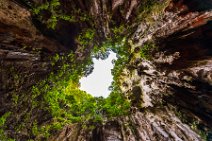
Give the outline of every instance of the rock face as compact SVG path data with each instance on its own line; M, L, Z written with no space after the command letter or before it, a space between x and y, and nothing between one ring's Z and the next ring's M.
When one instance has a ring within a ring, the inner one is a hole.
M182 123L171 111L164 108L157 108L153 114L153 109L146 110L146 112L135 111L131 116L118 118L113 121L108 122L104 125L97 127L91 131L83 129L77 128L74 126L65 127L62 133L58 136L50 140L55 141L67 140L70 141L90 140L97 141L135 141L140 140L138 141L157 140L173 140L177 141L190 140L198 141L202 139L193 131L192 131L188 125Z
M197 129L192 128L184 123L191 124L195 121L198 121L198 128L210 130L212 126L212 104L210 99L212 98L212 68L211 57L212 53L211 46L212 30L211 26L212 10L203 8L204 2L199 2L203 4L198 6L199 1L178 1L176 2L171 2L162 15L155 15L154 22L141 22L130 40L132 50L136 51L136 49L141 48L146 43L153 40L157 43L158 50L152 53L154 57L149 61L142 59L134 51L134 56L131 60L130 67L124 70L124 76L122 80L123 85L122 90L125 94L133 99L135 99L132 106L139 107L144 110L134 109L130 116L118 118L108 122L101 126L89 131L81 129L77 134L71 134L74 127L66 127L59 137L52 138L55 140L81 140L127 141L134 141L139 140L143 141L152 140L173 140L177 141L184 140L202 140L200 136L196 133ZM113 10L117 6L122 5L124 1L114 1L113 6ZM138 1L131 1L132 3L129 9L130 14L134 4ZM205 0L206 7L212 4L211 2ZM209 134L206 140L212 140ZM128 20L129 13L126 17Z
M106 122L101 125L97 125L93 128L84 128L78 124L67 126L57 135L51 138L52 141L80 141L84 140L101 141L182 141L197 141L204 140L206 134L202 134L203 131L207 133L207 140L211 141L212 117L212 43L212 0L201 1L195 0L176 0L164 2L166 7L163 11L153 11L150 16L146 16L146 21L136 19L139 9L147 1L135 0L114 0L110 1L98 0L94 0L90 3L82 0L69 2L74 5L91 14L96 22L95 26L88 23L81 23L77 26L71 25L70 29L66 31L67 23L59 23L55 31L51 32L38 29L33 24L30 18L30 14L28 10L19 5L21 1L17 0L12 1L2 0L0 3L0 55L1 66L0 71L1 75L0 82L0 115L9 109L6 99L12 94L9 92L17 88L16 93L19 89L28 88L35 82L37 77L45 76L49 71L49 60L46 56L54 54L56 52L63 52L70 48L74 50L71 44L75 44L73 39L70 42L61 37L69 34L75 26L77 27L76 33L82 27L94 26L99 34L98 40L107 38L112 34L110 22L115 20L117 25L124 23L130 27L132 33L122 33L128 37L129 47L132 51L132 56L130 62L123 72L123 77L121 81L123 93L133 101L130 115L116 118ZM154 42L158 48L152 52L152 57L149 61L141 58L139 52L148 42ZM14 80L15 76L11 76L12 71L19 72L24 75L25 80L18 83ZM49 37L50 32L55 37ZM21 141L21 136L16 138ZM71 36L75 37L75 32Z
M45 56L50 55L55 52L60 52L58 51L64 50L64 47L54 40L44 36L36 29L31 20L31 16L30 12L16 3L10 1L4 0L0 2L0 60L1 66L0 64L1 70L0 68L1 73L0 84L0 94L3 94L8 91L12 90L16 86L12 86L15 84L14 75L19 73L25 75L26 80L24 80L27 85L26 87L30 86L31 82L37 74L45 74L48 68L48 64L45 60ZM23 81L21 85L24 87Z

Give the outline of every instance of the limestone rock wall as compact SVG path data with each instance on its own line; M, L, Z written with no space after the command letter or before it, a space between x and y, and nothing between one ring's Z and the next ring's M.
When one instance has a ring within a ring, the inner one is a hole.
M175 141L186 140L190 141L195 140L204 140L198 129L202 129L203 131L210 132L211 128L212 115L210 98L211 100L212 81L211 72L212 68L211 63L211 31L211 26L212 10L207 7L211 5L210 1L201 2L203 3L197 7L198 1L186 1L172 1L162 14L154 15L154 22L150 21L142 22L138 24L137 28L132 36L129 40L130 47L133 53L133 56L129 65L123 72L123 76L121 80L122 85L122 90L132 101L132 112L130 116L122 117L107 122L103 125L87 131L82 128L78 134L73 134L73 127L66 127L59 137L52 138L55 140L71 140L75 137L76 140L87 140L120 141L132 141L137 140L141 141L154 140L171 140ZM153 51L153 56L149 61L141 58L138 52L148 42L154 41L157 47L157 51ZM115 1L113 7L115 7L123 4L123 1ZM210 134L207 138L207 140L211 140ZM133 3L136 1L130 1ZM82 133L87 132L87 134Z
M212 30L211 26L212 12L212 4L211 0L200 1L196 0L180 0L166 1L168 5L162 12L153 12L150 17L144 17L150 20L143 21L135 18L139 15L139 8L145 1L137 0L112 0L107 1L103 0L94 0L91 2L81 0L68 2L64 1L65 11L70 12L73 8L78 7L92 16L95 21L94 25L88 22L83 22L78 25L72 25L63 21L59 23L54 31L50 31L39 27L41 21L35 22L21 0L12 1L8 0L1 0L0 5L0 81L0 114L11 108L10 100L15 88L16 94L23 88L27 89L41 77L45 77L49 71L49 61L47 56L50 56L56 52L63 52L70 48L74 50L75 43L73 38L80 29L91 27L97 29L98 36L97 40L100 41L112 35L111 28L115 25L125 24L129 26L130 31L122 32L127 37L129 44L129 48L132 52L131 61L125 69L121 80L123 93L132 100L131 114L127 116L115 118L101 125L97 125L93 128L84 128L80 125L72 125L65 127L59 134L54 136L49 140L56 141L68 140L71 141L84 140L101 141L146 141L150 140L155 141L159 140L164 141L168 140L179 141L198 141L203 140L198 129L209 132L212 127L212 105L211 101L212 91L212 52L211 48L212 42ZM158 49L152 52L153 57L149 60L142 59L138 52L148 42L154 42ZM20 140L22 136L26 136L27 132L23 132L16 137ZM20 111L19 115L24 115L28 110ZM41 2L43 1L27 1L32 4ZM18 77L24 77L21 82L17 81ZM68 41L67 35L71 35L71 42ZM193 121L198 121L197 125L192 126ZM40 113L35 116L41 116L44 114ZM212 140L209 135L208 140ZM71 34L72 30L76 33ZM115 24L110 22L115 21Z

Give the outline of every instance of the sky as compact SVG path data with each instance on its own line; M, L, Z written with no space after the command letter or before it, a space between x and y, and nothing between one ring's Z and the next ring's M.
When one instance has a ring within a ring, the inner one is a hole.
M102 96L105 98L110 94L110 90L109 92L108 88L110 86L113 79L113 77L111 73L111 69L113 69L112 59L116 59L116 54L112 52L110 52L110 54L108 58L104 60L98 59L100 60L95 59L95 58L93 59L94 65L94 69L92 73L86 77L82 77L80 80L81 85L80 88L80 89L85 91L90 94L96 97Z

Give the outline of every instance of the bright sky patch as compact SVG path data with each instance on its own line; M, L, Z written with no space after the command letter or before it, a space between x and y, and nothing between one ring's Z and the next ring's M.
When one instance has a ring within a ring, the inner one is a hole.
M112 52L110 52L110 54L108 58L104 60L98 59L100 60L95 59L95 58L93 59L94 65L94 69L93 71L89 76L81 78L80 81L81 84L80 89L85 91L90 94L96 97L102 96L106 98L110 93L110 92L108 89L109 85L110 86L113 79L113 77L111 73L111 69L113 69L114 65L112 64L112 60L116 59L116 54Z

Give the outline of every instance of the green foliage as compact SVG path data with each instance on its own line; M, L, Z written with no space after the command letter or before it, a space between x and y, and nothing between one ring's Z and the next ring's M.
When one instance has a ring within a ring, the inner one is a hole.
M130 30L128 26L129 25L125 25L127 24L125 23L120 25L118 26L119 27L115 26L112 28L111 29L112 34L110 38L106 40L110 40L117 43L118 42L119 44L120 40L122 40L125 36L126 38L126 33L128 32L129 34L129 30Z
M111 28L111 35L107 37L105 42L97 41L96 40L97 35L95 29L88 28L83 30L78 36L76 40L80 47L79 52L83 53L84 50L93 48L91 55L96 58L105 59L108 57L110 49L117 54L117 60L114 60L114 67L112 71L113 78L113 82L110 88L112 92L109 97L105 99L101 97L93 97L89 94L79 89L79 80L82 76L86 76L92 72L93 66L92 58L88 57L82 61L73 53L62 55L56 54L51 61L51 65L56 68L56 71L52 71L47 78L32 87L31 92L22 95L27 96L27 104L29 107L28 113L23 116L20 122L19 121L14 130L18 133L26 128L28 129L29 139L34 140L44 140L55 133L66 125L74 123L79 123L83 125L93 125L101 123L111 118L128 114L130 107L130 101L121 93L119 81L123 70L129 62L131 58L130 46L128 45L125 37L127 37L125 33L129 28L122 24L117 27L115 26ZM50 0L43 4L35 6L32 10L33 14L38 16L39 20L46 24L50 29L55 29L59 20L63 20L71 22L83 22L91 19L87 14L78 9L72 11L71 13L67 14L68 12L61 10L63 7L60 0ZM149 14L156 0L145 0L144 2L146 7L141 8L141 17L144 17ZM149 58L149 51L155 47L151 44L146 44L141 49L140 54L142 58ZM23 98L18 95L14 95L12 99L15 105L18 105ZM6 114L0 118L0 127L5 124L6 118L10 116L10 114ZM46 119L39 122L39 119L33 116L39 113L45 113L42 117ZM4 130L0 128L0 134L4 135ZM17 75L15 78L19 79ZM0 138L0 140L6 140Z
M0 117L0 127L4 126L4 125L6 121L7 117L10 117L8 116L12 113L8 112L6 113Z
M93 41L95 35L95 31L96 30L88 29L84 31L79 34L77 38L78 43L82 46L80 47L84 47L83 48L89 45L90 42Z
M60 0L51 0L44 3L37 5L33 8L32 9L32 13L35 15L37 15L39 20L46 24L48 28L55 29L57 24L59 20L64 20L72 23L75 22L81 22L88 21L90 19L88 15L84 13L79 10L73 10L72 13L67 14L67 12L64 12L63 9L63 5L62 5ZM45 16L43 16L47 13L50 14L50 17L47 18L47 20Z
M103 105L104 109L104 110L106 113L108 117L113 117L125 115L129 113L130 106L130 102L127 100L126 99L123 94L122 94L120 90L114 90L106 100L105 105Z
M168 5L170 0L164 0L163 2L156 0L143 0L142 3L143 6L139 6L141 7L137 10L138 15L136 20L138 21L146 19L145 20L149 22L152 21L154 21L152 17L153 13L154 15L158 15L162 13L161 10L162 12L164 8L168 6L166 5Z
M48 2L46 3L41 5L33 9L33 13L37 15L43 10L47 10L49 8L50 4Z
M122 34L125 29L126 28L124 24L123 24L118 27L114 27L112 30L114 35L118 38L119 38L120 34Z
M73 123L79 123L83 125L90 125L91 122L93 126L94 124L100 124L106 120L117 116L121 116L126 114L129 112L130 104L123 95L120 90L116 89L113 91L109 97L105 99L101 97L94 97L79 89L79 80L82 76L87 75L92 71L92 67L93 63L91 58L86 58L88 59L82 61L78 60L74 53L70 53L67 55L62 55L56 54L52 59L52 65L58 68L58 71L50 73L48 77L36 85L32 87L30 94L26 95L29 97L25 99L27 99L29 110L22 118L21 122L19 122L14 128L15 132L20 132L25 129L28 128L29 139L34 140L48 139L51 135L56 133L66 125ZM43 118L50 117L44 122L39 122L40 118L33 118L34 114L37 114L36 111L42 111L42 113L46 113ZM18 95L14 95L13 100L15 107L24 99ZM83 39L92 39L93 33L90 35L90 31L84 33ZM5 122L5 115L2 121ZM120 48L117 44L115 48ZM123 59L122 55L119 57Z
M140 54L141 58L145 59L149 59L147 60L151 59L151 52L156 48L154 44L152 43L147 43L143 45L140 50Z
M109 97L105 99L101 97L96 98L79 89L79 80L82 76L86 76L92 72L93 66L92 58L88 57L82 61L73 53L62 55L56 54L51 60L52 67L57 67L56 71L52 71L47 78L32 87L30 94L28 94L30 100L29 103L29 112L24 115L23 120L15 127L15 131L19 132L23 130L28 126L30 137L28 138L36 140L46 139L56 133L66 125L74 123L79 123L83 125L91 125L100 124L111 118L128 114L130 110L130 102L122 93L120 89L119 79L123 70L129 62L131 53L126 39L119 35L123 33L124 27L123 25L118 28L114 28L113 33L114 39L110 38L99 47L95 43L95 38L96 34L95 30L89 29L83 30L78 36L76 40L84 50L93 43L92 57L94 56L97 58L106 59L110 50L117 53L117 60L114 60L114 67L112 71L113 78L113 82L110 88L112 91ZM47 9L60 6L56 0L54 4L50 2L36 11L37 15L41 11ZM37 111L45 113L44 118L49 117L40 123L38 118L32 118ZM151 47L153 46L149 45L143 48L141 55L145 56ZM14 96L13 100L16 105L22 99L18 96ZM57 23L58 16L51 16L53 23ZM53 24L51 28L53 28L57 25ZM64 16L64 19L69 18Z
M43 3L42 5L36 6L36 7L32 9L33 14L38 15L39 15L41 20L43 17L41 15L41 12L44 11L49 11L51 14L50 18L48 19L46 23L49 28L55 29L57 23L59 18L64 17L64 14L62 17L57 11L57 9L58 9L60 5L60 1L58 0L52 0L49 2ZM68 16L70 18L66 18L64 19L71 20L71 17ZM66 16L68 15L65 15Z
M104 42L101 47L95 46L94 47L92 51L92 56L96 58L96 59L100 59L105 60L107 57L108 59L109 53L109 48L111 45L112 44L108 42Z
M23 120L15 126L16 133L28 128L30 136L29 139L36 140L46 139L57 132L66 125L74 123L79 123L83 125L90 125L100 124L111 118L128 114L130 109L130 102L123 94L120 89L120 77L123 70L130 61L131 49L126 40L127 37L125 33L128 29L123 23L118 26L111 27L111 35L108 36L104 42L98 41L95 29L87 28L77 35L76 41L80 47L77 51L81 53L87 49L93 48L91 56L102 59L106 59L108 56L111 50L117 54L117 60L114 60L114 67L112 71L113 78L113 82L110 87L111 93L109 97L105 99L101 97L93 97L89 94L79 89L79 80L82 76L86 76L92 72L93 66L92 58L88 57L82 61L73 53L62 55L56 54L51 61L51 65L57 69L48 75L48 77L36 85L32 87L31 92L27 95L30 97L29 106L29 112L24 115ZM77 9L68 14L64 11L60 10L63 6L59 0L51 0L41 5L38 5L32 10L35 15L37 15L44 24L47 24L49 28L55 29L56 26L59 20L63 20L71 22L80 22L90 20L90 17L86 14ZM154 46L151 44L146 44L141 49L140 54L142 58L149 58L149 52ZM43 121L39 121L40 119L32 117L38 111L45 113L44 118L47 118ZM20 97L15 95L13 98L13 102L17 105L21 99ZM43 13L48 13L46 18Z
M111 92L109 96L105 101L102 107L105 114L109 118L124 115L128 113L129 113L130 106L130 102L123 94L120 89L119 79L122 72L129 60L130 55L129 46L127 43L125 38L121 38L120 36L116 38L115 42L114 42L111 40L109 40L103 43L103 45L99 48L94 48L93 52L93 56L95 56L97 58L105 59L108 57L109 53L110 49L111 50L116 53L117 53L117 60L113 60L114 66L114 67L112 70L113 80L112 84L109 89L111 90ZM121 28L117 29L113 29L117 32L121 32L122 30L120 31Z
M0 117L0 140L3 141L16 141L12 139L7 137L7 135L6 135L4 130L5 126L4 128L7 119L11 114L11 112L8 112L6 113Z
M61 63L62 61L63 65L59 66L60 70L56 73L51 73L48 78L49 79L44 80L37 85L32 88L32 99L33 97L32 107L35 108L41 104L43 107L38 107L46 111L51 115L52 119L48 124L38 125L36 121L33 122L32 133L34 136L38 135L47 138L53 133L57 132L60 129L67 124L78 122L86 121L88 116L85 114L89 106L88 102L92 97L92 96L83 91L79 90L79 80L81 76L85 73L86 68L90 62L89 60L85 63L80 63L80 65L73 62L76 58L71 52L67 57L57 55L53 58L54 64ZM36 99L42 95L42 101L38 101ZM70 65L66 63L69 61Z

